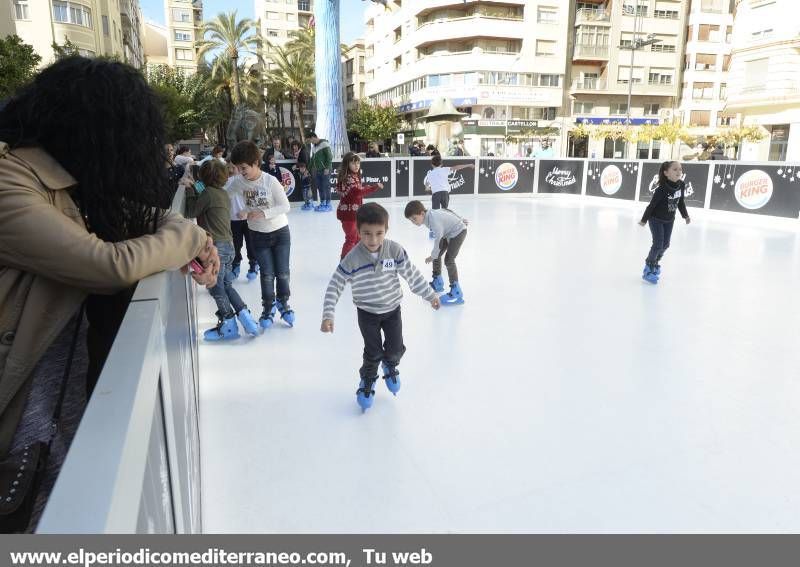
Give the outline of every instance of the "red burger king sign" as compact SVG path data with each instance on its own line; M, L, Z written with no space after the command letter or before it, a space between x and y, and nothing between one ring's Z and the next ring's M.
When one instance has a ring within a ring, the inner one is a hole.
M498 188L504 191L509 191L515 187L519 178L519 174L516 166L507 162L499 165L495 173L495 181Z
M771 177L765 172L761 170L751 170L744 173L737 181L734 190L734 194L737 201L744 208L753 210L761 208L769 202L773 193L773 183Z

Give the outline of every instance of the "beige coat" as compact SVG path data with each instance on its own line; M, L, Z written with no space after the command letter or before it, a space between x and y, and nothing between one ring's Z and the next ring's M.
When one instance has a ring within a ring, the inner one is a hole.
M31 374L38 361L76 313L88 293L115 293L154 273L183 266L202 251L207 239L206 232L179 215L168 214L155 234L116 243L105 242L88 232L81 214L66 189L74 187L77 181L43 150L36 148L9 149L7 144L0 142L0 458L6 454L23 409Z

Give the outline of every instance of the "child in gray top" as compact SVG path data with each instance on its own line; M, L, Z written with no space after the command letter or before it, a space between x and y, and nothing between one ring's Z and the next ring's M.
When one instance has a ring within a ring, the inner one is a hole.
M463 295L458 279L458 272L455 260L466 237L467 233L466 227L469 222L451 210L446 208L427 210L419 200L409 201L405 209L405 216L416 226L424 225L428 227L434 239L433 250L425 262L429 263L433 262L433 279L430 285L435 291L440 292L444 290L444 284L441 274L441 255L446 252L444 262L447 269L451 287L450 291L439 298L443 304L463 304Z
M363 364L360 370L360 383L357 392L357 401L364 412L371 406L374 400L374 384L377 380L377 367L382 363L386 383L389 390L395 395L400 387L399 374L397 366L406 349L403 343L400 307L402 296L399 275L404 278L413 292L431 303L434 310L440 307L439 299L420 272L409 260L402 246L385 238L388 227L388 212L377 203L367 203L359 208L356 218L360 241L341 261L331 279L326 291L321 332L333 332L335 306L346 284L351 283L353 300L357 308L359 326L364 342ZM386 339L382 341L381 330Z

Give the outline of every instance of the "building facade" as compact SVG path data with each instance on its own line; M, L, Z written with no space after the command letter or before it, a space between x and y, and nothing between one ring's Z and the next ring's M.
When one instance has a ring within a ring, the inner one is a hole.
M689 128L690 133L700 137L712 134L722 127L736 126L738 122L736 113L726 112L725 107L727 98L728 78L733 48L733 14L735 5L734 0L692 0L689 13L685 53L681 103L679 116L682 124Z
M436 99L446 96L466 116L462 123L465 148L472 155L489 153L511 156L533 154L543 146L560 145L565 121L564 104L567 42L570 18L570 0L513 0L464 2L460 0L394 0L387 9L374 3L365 11L366 95L378 104L394 105L402 115L406 142L426 138L423 119Z
M55 54L51 44L65 45L67 39L76 46L80 54L87 56L115 56L139 68L145 63L142 42L141 12L138 0L120 0L119 4L114 0L53 0L46 2L35 0L8 0L0 3L0 37L16 34L26 43L31 45L42 58L41 66L54 62Z
M365 98L366 82L366 53L364 39L358 39L348 46L348 50L342 58L342 67L345 108L346 111L353 109L361 99Z
M169 65L169 56L168 37L169 31L167 27L158 23L150 21L146 21L144 27L144 49L146 61L146 66L148 70L164 65Z
M742 124L760 126L768 135L765 140L755 143L743 143L740 158L746 160L800 160L800 68L800 26L794 17L798 8L797 0L736 0L733 36L734 48L732 54L725 112L741 114Z
M203 5L202 0L165 0L165 18L167 30L168 64L178 70L186 74L194 74L197 70L199 62L197 43L203 39Z
M630 121L633 125L652 124L675 120L680 101L681 76L689 0L583 0L571 2L569 69L569 101L573 123L601 124ZM622 139L616 140L573 139L567 141L568 155L576 157L605 158L637 157L658 159L663 154L660 141L629 143Z

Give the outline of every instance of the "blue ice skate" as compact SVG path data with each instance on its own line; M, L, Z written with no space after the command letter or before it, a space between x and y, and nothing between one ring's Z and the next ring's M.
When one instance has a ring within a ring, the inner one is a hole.
M434 291L439 292L439 293L444 291L444 283L443 279L441 275L436 275L438 276L434 276L430 284Z
M240 311L237 317L238 317L239 321L246 333L252 336L257 336L259 333L259 326L253 317L249 309L245 308Z
M275 306L281 314L281 318L289 327L293 327L295 320L295 312L289 307L288 302L285 304L278 300L273 308L273 314L275 311Z
M259 269L258 264L253 264L255 265L251 265L246 275L248 281L252 281L256 279L258 276Z
M401 384L399 376L400 374L396 366L390 367L386 362L382 362L382 366L384 374L384 379L387 387L392 394L396 396L398 391L400 390Z
M449 305L464 304L463 294L458 282L452 282L450 292L440 295L440 302L444 305Z
M659 277L656 272L656 268L646 264L643 273L642 278L649 283L653 284L657 284Z
M306 211L314 210L315 207L312 201L305 201L303 205L301 206L301 210Z
M371 407L374 401L375 394L374 385L376 378L368 380L361 379L357 393L357 404L362 408L362 413Z
M232 340L240 337L239 332L235 317L231 317L222 321L215 327L204 332L204 339L207 341L212 342Z
M262 329L269 329L274 323L274 316L277 310L278 309L274 301L269 308L265 308L259 320L259 324Z

